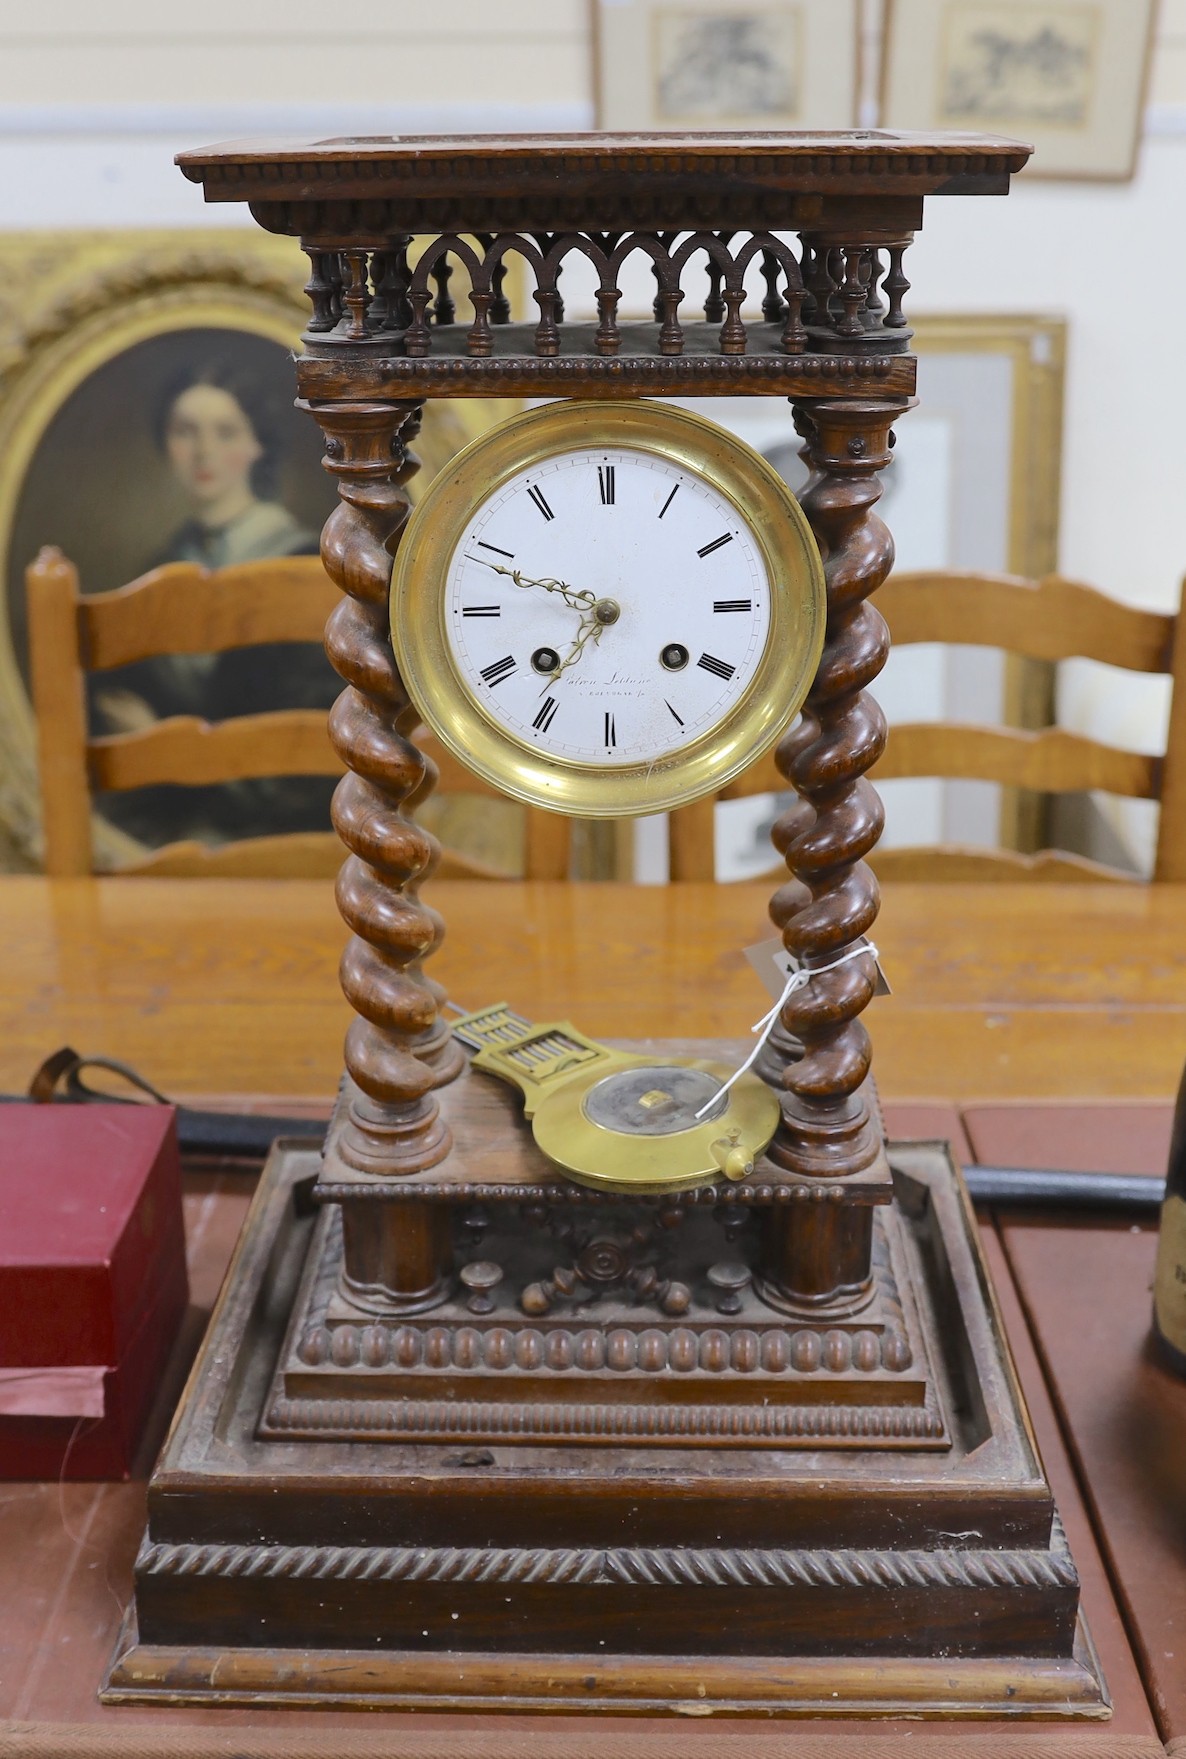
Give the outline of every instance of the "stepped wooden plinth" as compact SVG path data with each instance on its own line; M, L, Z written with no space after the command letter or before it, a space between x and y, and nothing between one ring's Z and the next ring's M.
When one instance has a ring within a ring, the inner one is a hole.
M152 1483L133 1608L104 1689L104 1700L646 1711L687 1705L734 1712L1107 1715L1106 1697L1078 1611L1078 1584L1007 1354L962 1181L943 1150L914 1146L891 1152L895 1203L875 1206L872 1289L847 1316L784 1311L762 1296L760 1246L770 1205L811 1211L811 1200L779 1197L793 1177L763 1162L743 1185L625 1203L563 1183L525 1140L512 1098L487 1078L467 1072L440 1094L456 1152L388 1203L374 1189L364 1201L398 1215L426 1203L447 1218L452 1261L432 1302L414 1313L343 1293L343 1207L313 1149L279 1144L265 1172L196 1371ZM464 1160L482 1119L488 1186L476 1191ZM475 1263L502 1273L462 1276Z

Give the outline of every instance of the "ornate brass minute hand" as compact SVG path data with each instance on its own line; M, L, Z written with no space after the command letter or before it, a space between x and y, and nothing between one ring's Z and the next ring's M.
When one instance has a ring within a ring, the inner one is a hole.
M585 613L591 612L596 602L596 595L588 591L578 591L562 581L551 578L535 578L526 576L519 570L508 569L504 566L490 563L483 558L469 555L468 559L478 562L492 570L511 579L515 586L525 589L536 587L550 593L556 593L572 608Z

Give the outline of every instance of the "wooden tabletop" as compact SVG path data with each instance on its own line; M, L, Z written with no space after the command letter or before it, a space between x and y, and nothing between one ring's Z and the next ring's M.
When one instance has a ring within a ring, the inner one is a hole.
M326 1097L336 1088L348 1015L335 972L346 937L325 882L131 879L48 881L35 877L0 878L0 1092L21 1090L42 1058L59 1045L128 1059L171 1096L224 1092ZM940 1095L963 1101L1020 1096L1172 1096L1186 1055L1186 886L1034 885L887 886L875 936L893 993L868 1009L876 1075L887 1097ZM445 919L448 935L431 969L466 1008L504 999L534 1019L566 1017L598 1036L745 1036L769 1003L742 954L769 934L766 888L753 886L631 886L441 882L424 893Z
M876 937L894 993L868 1012L891 1134L947 1134L984 1160L1156 1170L1163 1163L1171 1097L1186 1049L1186 888L955 886L888 888ZM1084 1600L1117 1707L1114 1722L1101 1728L860 1726L861 1752L913 1747L931 1759L963 1754L1151 1759L1186 1737L1186 1709L1173 1650L1186 1581L1186 1537L1176 1528L1181 1506L1141 1467L1141 1436L1161 1438L1152 1458L1180 1472L1186 1389L1146 1360L1150 1232L985 1220L985 1243L1037 1431L1083 1579ZM0 879L0 1091L21 1089L41 1057L60 1044L125 1058L177 1096L219 1092L326 1100L336 1084L347 1012L335 976L344 933L324 883ZM854 1749L842 1729L809 1723L748 1728L550 1721L100 1709L94 1689L126 1600L143 1507L143 1486L7 1485L0 1500L0 1758L42 1752L131 1756L408 1754L420 1759L519 1759L527 1750L557 1759L614 1759L624 1751L680 1759L696 1742L707 1756L843 1759ZM433 970L467 1006L505 998L536 1018L568 1016L597 1035L744 1035L768 1004L740 951L768 933L764 888L487 885L452 882L429 890L450 929ZM244 1176L190 1172L186 1201L194 1305L209 1308L248 1201Z

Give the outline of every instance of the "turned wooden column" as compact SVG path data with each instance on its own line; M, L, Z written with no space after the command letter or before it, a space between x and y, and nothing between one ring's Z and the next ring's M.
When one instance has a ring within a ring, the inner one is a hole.
M799 796L772 834L794 878L776 892L770 910L788 949L809 966L830 966L873 928L879 905L878 883L863 859L880 838L884 814L879 798L864 774L885 748L885 717L865 688L882 669L890 645L884 619L866 600L886 578L893 562L893 539L873 509L882 491L877 475L890 460L893 421L910 405L907 398L882 401L814 399L797 402L794 411L812 476L800 500L823 554L828 601L825 644L817 675L799 721L777 748L778 767ZM872 996L876 981L873 957L865 954L817 977L790 998L781 1015L781 1030L803 1048L782 1066L783 1117L769 1154L779 1165L819 1178L846 1176L873 1164L881 1152L880 1130L863 1087L870 1068L870 1040L859 1016Z
M877 475L890 460L893 422L911 400L800 400L794 412L811 478L799 499L821 548L827 589L827 626L821 662L801 717L777 748L777 766L798 794L793 807L776 822L772 836L793 877L774 894L770 911L789 951L810 968L831 966L873 928L880 902L876 879L863 860L880 837L884 816L879 797L863 775L885 748L884 714L865 688L883 667L889 648L887 625L867 599L891 571L894 543L873 509L882 491ZM789 998L767 1048L760 1071L782 1089L782 1118L767 1154L779 1165L806 1177L798 1201L765 1217L758 1285L767 1299L786 1310L842 1314L858 1311L871 1295L874 1209L892 1194L879 1121L868 1084L871 1042L859 1016L873 995L877 976L872 954L861 954L819 975Z
M426 980L420 965L443 937L442 920L419 900L418 887L440 856L436 840L403 810L427 792L433 779L426 760L408 736L416 718L395 664L389 629L389 592L393 555L410 507L405 483L418 466L406 443L419 422L420 402L307 404L326 434L326 468L337 478L341 501L324 526L321 549L326 569L345 595L326 625L326 652L347 686L330 713L330 737L349 770L334 794L333 822L350 852L337 882L337 905L352 932L339 971L344 991L357 1016L346 1035L345 1066L357 1089L334 1143L335 1156L347 1167L374 1175L407 1175L444 1160L452 1144L433 1092L461 1069L461 1053L439 1015L440 987Z

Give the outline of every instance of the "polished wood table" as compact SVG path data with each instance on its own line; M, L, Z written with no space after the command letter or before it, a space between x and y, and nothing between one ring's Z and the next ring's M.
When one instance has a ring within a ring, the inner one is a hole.
M629 1722L99 1708L94 1691L128 1594L144 1486L0 1486L0 1756L61 1753L142 1759L211 1754L517 1758L599 1759L637 1752L656 1759L844 1756L911 1745L922 1753L1152 1759L1186 1739L1186 1673L1173 1648L1186 1649L1186 1524L1177 1522L1186 1431L1186 1390L1146 1358L1152 1232L1146 1227L1005 1216L985 1219L984 1239L1038 1434L1084 1582L1084 1603L1117 1709L1110 1725L717 1723ZM984 1160L1155 1169L1164 1155L1170 1100L1186 1050L1186 888L888 887L877 939L894 993L869 1011L891 1134L947 1134ZM23 1089L39 1060L60 1044L129 1060L172 1096L273 1097L323 1113L336 1084L347 1012L335 982L343 932L323 883L0 880L0 1092ZM767 1003L740 951L767 934L764 888L475 885L451 882L430 890L450 929L433 969L463 1005L505 998L535 1018L566 1015L599 1036L744 1036ZM195 1305L209 1308L250 1196L243 1173L191 1168L185 1196Z
M337 1086L347 1012L335 975L345 934L325 882L9 879L0 879L0 1090L22 1088L41 1057L61 1043L130 1060L163 1090L178 1096L214 1092L329 1096ZM874 1002L865 1017L875 1038L875 1069L884 1096L940 1095L962 1099L1097 1094L1165 1097L1173 1093L1186 1053L1186 886L1034 885L888 886L875 935L893 995ZM506 999L531 1018L567 1017L597 1036L743 1037L769 1004L741 951L770 934L766 888L749 885L651 887L454 882L425 889L448 927L431 969L463 1007Z

